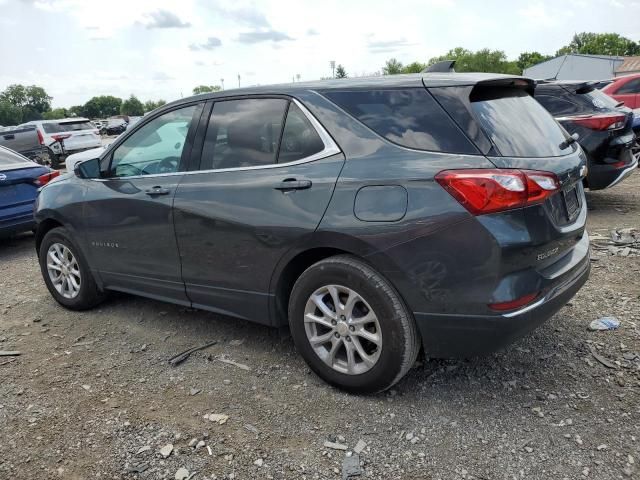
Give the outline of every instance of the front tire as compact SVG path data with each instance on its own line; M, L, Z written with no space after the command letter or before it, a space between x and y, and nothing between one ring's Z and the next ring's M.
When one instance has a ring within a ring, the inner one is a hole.
M419 352L420 342L414 319L399 295L387 280L367 264L352 256L340 255L323 260L309 267L297 280L292 291L289 304L289 320L292 336L298 350L313 371L325 381L348 392L365 394L379 392L390 388L404 376L414 363Z
M80 250L73 241L68 231L62 226L51 230L45 234L39 249L39 261L44 281L53 298L61 305L71 310L85 310L96 306L104 299L104 295L98 288L89 267Z

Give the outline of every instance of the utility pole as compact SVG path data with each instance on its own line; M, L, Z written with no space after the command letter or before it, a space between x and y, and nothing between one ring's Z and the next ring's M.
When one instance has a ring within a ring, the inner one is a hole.
M301 76L299 73L297 74L296 75L297 81L300 82Z
M238 88L240 88L241 82L241 77L239 73L238 75Z
M330 65L332 70L332 78L335 78L335 68L336 64L335 60L331 60L333 61L330 61Z
M224 78L221 78L220 80L221 82L222 89L224 92Z

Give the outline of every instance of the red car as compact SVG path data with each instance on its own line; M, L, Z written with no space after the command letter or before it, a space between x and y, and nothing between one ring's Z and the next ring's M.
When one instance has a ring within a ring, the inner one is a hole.
M624 105L632 109L640 108L640 74L634 74L616 78L610 83L602 89L602 91L616 100L624 103Z

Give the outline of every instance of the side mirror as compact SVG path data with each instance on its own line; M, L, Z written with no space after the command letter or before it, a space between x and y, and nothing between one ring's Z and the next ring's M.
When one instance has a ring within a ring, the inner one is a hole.
M73 169L74 173L78 178L87 179L100 178L100 158L96 158L76 163Z

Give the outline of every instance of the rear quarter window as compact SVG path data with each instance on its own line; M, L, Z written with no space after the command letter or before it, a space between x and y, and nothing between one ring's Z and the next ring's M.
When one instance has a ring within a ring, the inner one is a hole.
M423 88L407 88L403 89L385 89L342 91L323 91L325 96L380 135L392 142L404 147L421 150L450 153L471 154L479 154L475 147L428 92Z

